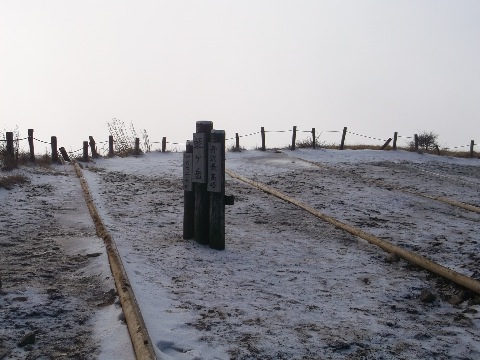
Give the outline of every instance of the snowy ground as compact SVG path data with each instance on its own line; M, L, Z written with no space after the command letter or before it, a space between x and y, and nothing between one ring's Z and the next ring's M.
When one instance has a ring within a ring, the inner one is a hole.
M292 205L228 177L226 194L235 195L235 205L226 208L226 251L217 251L182 238L183 192L181 187L182 155L177 153L150 153L140 157L101 159L85 167L84 174L103 220L116 242L157 352L159 359L426 359L480 359L480 302L478 297L403 261L387 262L388 255L376 247L331 226ZM476 159L456 159L404 152L300 150L284 153L252 151L227 154L227 168L247 177L263 182L298 199L327 214L407 249L414 251L479 281L480 215L416 195L411 192L447 197L480 207L480 162ZM107 353L124 344L126 339L99 341L119 322L115 313L100 332L89 331L91 351L103 348L103 359L118 358ZM78 201L79 185L72 182L70 192L65 190L51 195L62 213L61 204ZM420 301L420 293L427 288L438 297L430 303ZM39 182L31 182L32 189L46 179L39 174ZM69 166L63 166L64 178L70 176ZM109 313L105 310L96 312L108 319ZM3 200L12 193L0 190ZM0 304L4 304L8 295L0 295ZM71 213L85 212L83 205ZM91 259L106 261L103 255ZM32 199L32 206L43 199ZM93 228L84 231L92 236Z

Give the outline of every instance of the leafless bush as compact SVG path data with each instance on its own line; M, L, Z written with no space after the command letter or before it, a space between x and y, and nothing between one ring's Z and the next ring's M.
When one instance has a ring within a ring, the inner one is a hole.
M137 136L133 123L130 123L129 130L123 121L114 117L111 122L107 122L107 124L110 135L112 135L114 139L115 149L115 154L119 156L126 156L130 155L135 154L134 143Z

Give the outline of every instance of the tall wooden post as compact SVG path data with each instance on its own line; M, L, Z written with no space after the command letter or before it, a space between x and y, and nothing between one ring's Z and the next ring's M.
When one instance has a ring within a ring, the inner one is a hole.
M56 163L59 162L58 150L57 145L57 137L55 136L51 136L51 150L52 162Z
M69 162L71 161L64 147L60 147L60 149L59 149L62 156L64 160Z
M135 138L135 143L134 152L137 156L138 155L140 154L140 150L139 143L140 145L140 140L137 136L137 138Z
M166 146L167 140L166 142L166 137L163 137L162 140L162 152L165 153L166 151Z
M193 177L195 196L194 234L194 240L201 244L209 244L209 207L210 209L209 195L207 191L207 155L208 147L207 145L210 133L213 128L213 122L209 121L196 121L196 133L193 134Z
M98 158L99 156L96 149L96 144L94 138L91 136L89 136L89 142L91 150L92 156L94 158Z
M113 157L114 155L114 139L112 135L110 135L109 138L109 151L108 155L109 157Z
M315 149L316 149L316 133L315 128L312 128L312 148Z
M6 168L13 168L15 164L14 163L14 136L13 132L6 132L6 155L5 164L4 164Z
M235 149L237 152L240 151L239 138L239 136L237 132L235 137L236 139L236 144Z
M296 135L297 129L296 131L297 127L295 126L293 126L292 135L292 142L291 149L292 151L295 150L296 146Z
M397 144L398 132L394 132L393 145L393 150L396 150L397 148Z
M418 153L419 147L419 142L418 135L416 134L414 134L414 141L415 151L417 151Z
M473 157L473 148L475 145L475 141L471 140L470 141L470 157L474 158Z
M83 144L83 160L84 162L88 162L89 161L89 157L88 150L89 145L88 141L84 141Z
M210 211L209 244L211 248L218 250L225 250L225 131L221 130L212 130L210 136L210 142L208 145L208 160L207 183L207 189L210 194Z
M264 127L261 127L261 137L262 145L261 150L264 151L266 150L265 145L265 132Z
M34 129L28 129L28 140L30 152L30 161L34 162L35 161L34 146L34 139L33 137Z
M342 136L340 147L339 149L342 150L344 150L345 140L346 135L347 131L347 127L344 127L343 131Z
M186 143L186 149L183 155L183 177L184 199L184 206L183 229L183 239L192 239L194 236L194 225L195 203L195 196L194 187L192 181L193 159L193 142L189 140Z

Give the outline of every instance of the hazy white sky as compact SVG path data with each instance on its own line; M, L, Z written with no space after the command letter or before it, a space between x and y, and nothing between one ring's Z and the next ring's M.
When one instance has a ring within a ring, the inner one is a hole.
M91 134L99 141L108 139L107 123L114 117L133 124L137 130L146 129L152 141L160 141L164 135L170 141L182 142L191 137L197 120L212 120L216 129L226 129L227 137L259 131L261 126L274 130L288 130L295 124L301 130L340 130L346 125L351 131L383 139L392 136L394 131L406 136L426 130L437 132L443 146L467 145L473 139L480 142L480 1L454 0L349 1L295 0L218 1L210 0L171 1L137 0L0 0L0 127L10 130L17 126L25 137L28 128L35 128L35 138L49 140L51 135L59 136L59 145L77 150ZM267 145L289 143L290 134L267 134ZM362 138L349 135L346 143L361 143ZM320 139L339 142L339 135L329 138L325 132ZM260 136L249 138L249 145L260 144Z

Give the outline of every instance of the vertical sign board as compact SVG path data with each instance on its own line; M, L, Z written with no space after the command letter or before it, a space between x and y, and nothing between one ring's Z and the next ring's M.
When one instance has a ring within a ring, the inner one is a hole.
M217 193L222 191L222 175L221 143L208 143L208 168L207 187L207 191L212 192L217 192Z
M193 164L192 181L198 183L206 183L205 165L205 161L204 150L207 144L206 137L207 134L203 133L193 133Z
M192 164L193 154L191 153L186 153L186 151L183 155L183 187L184 191L192 191L193 189L192 176Z

